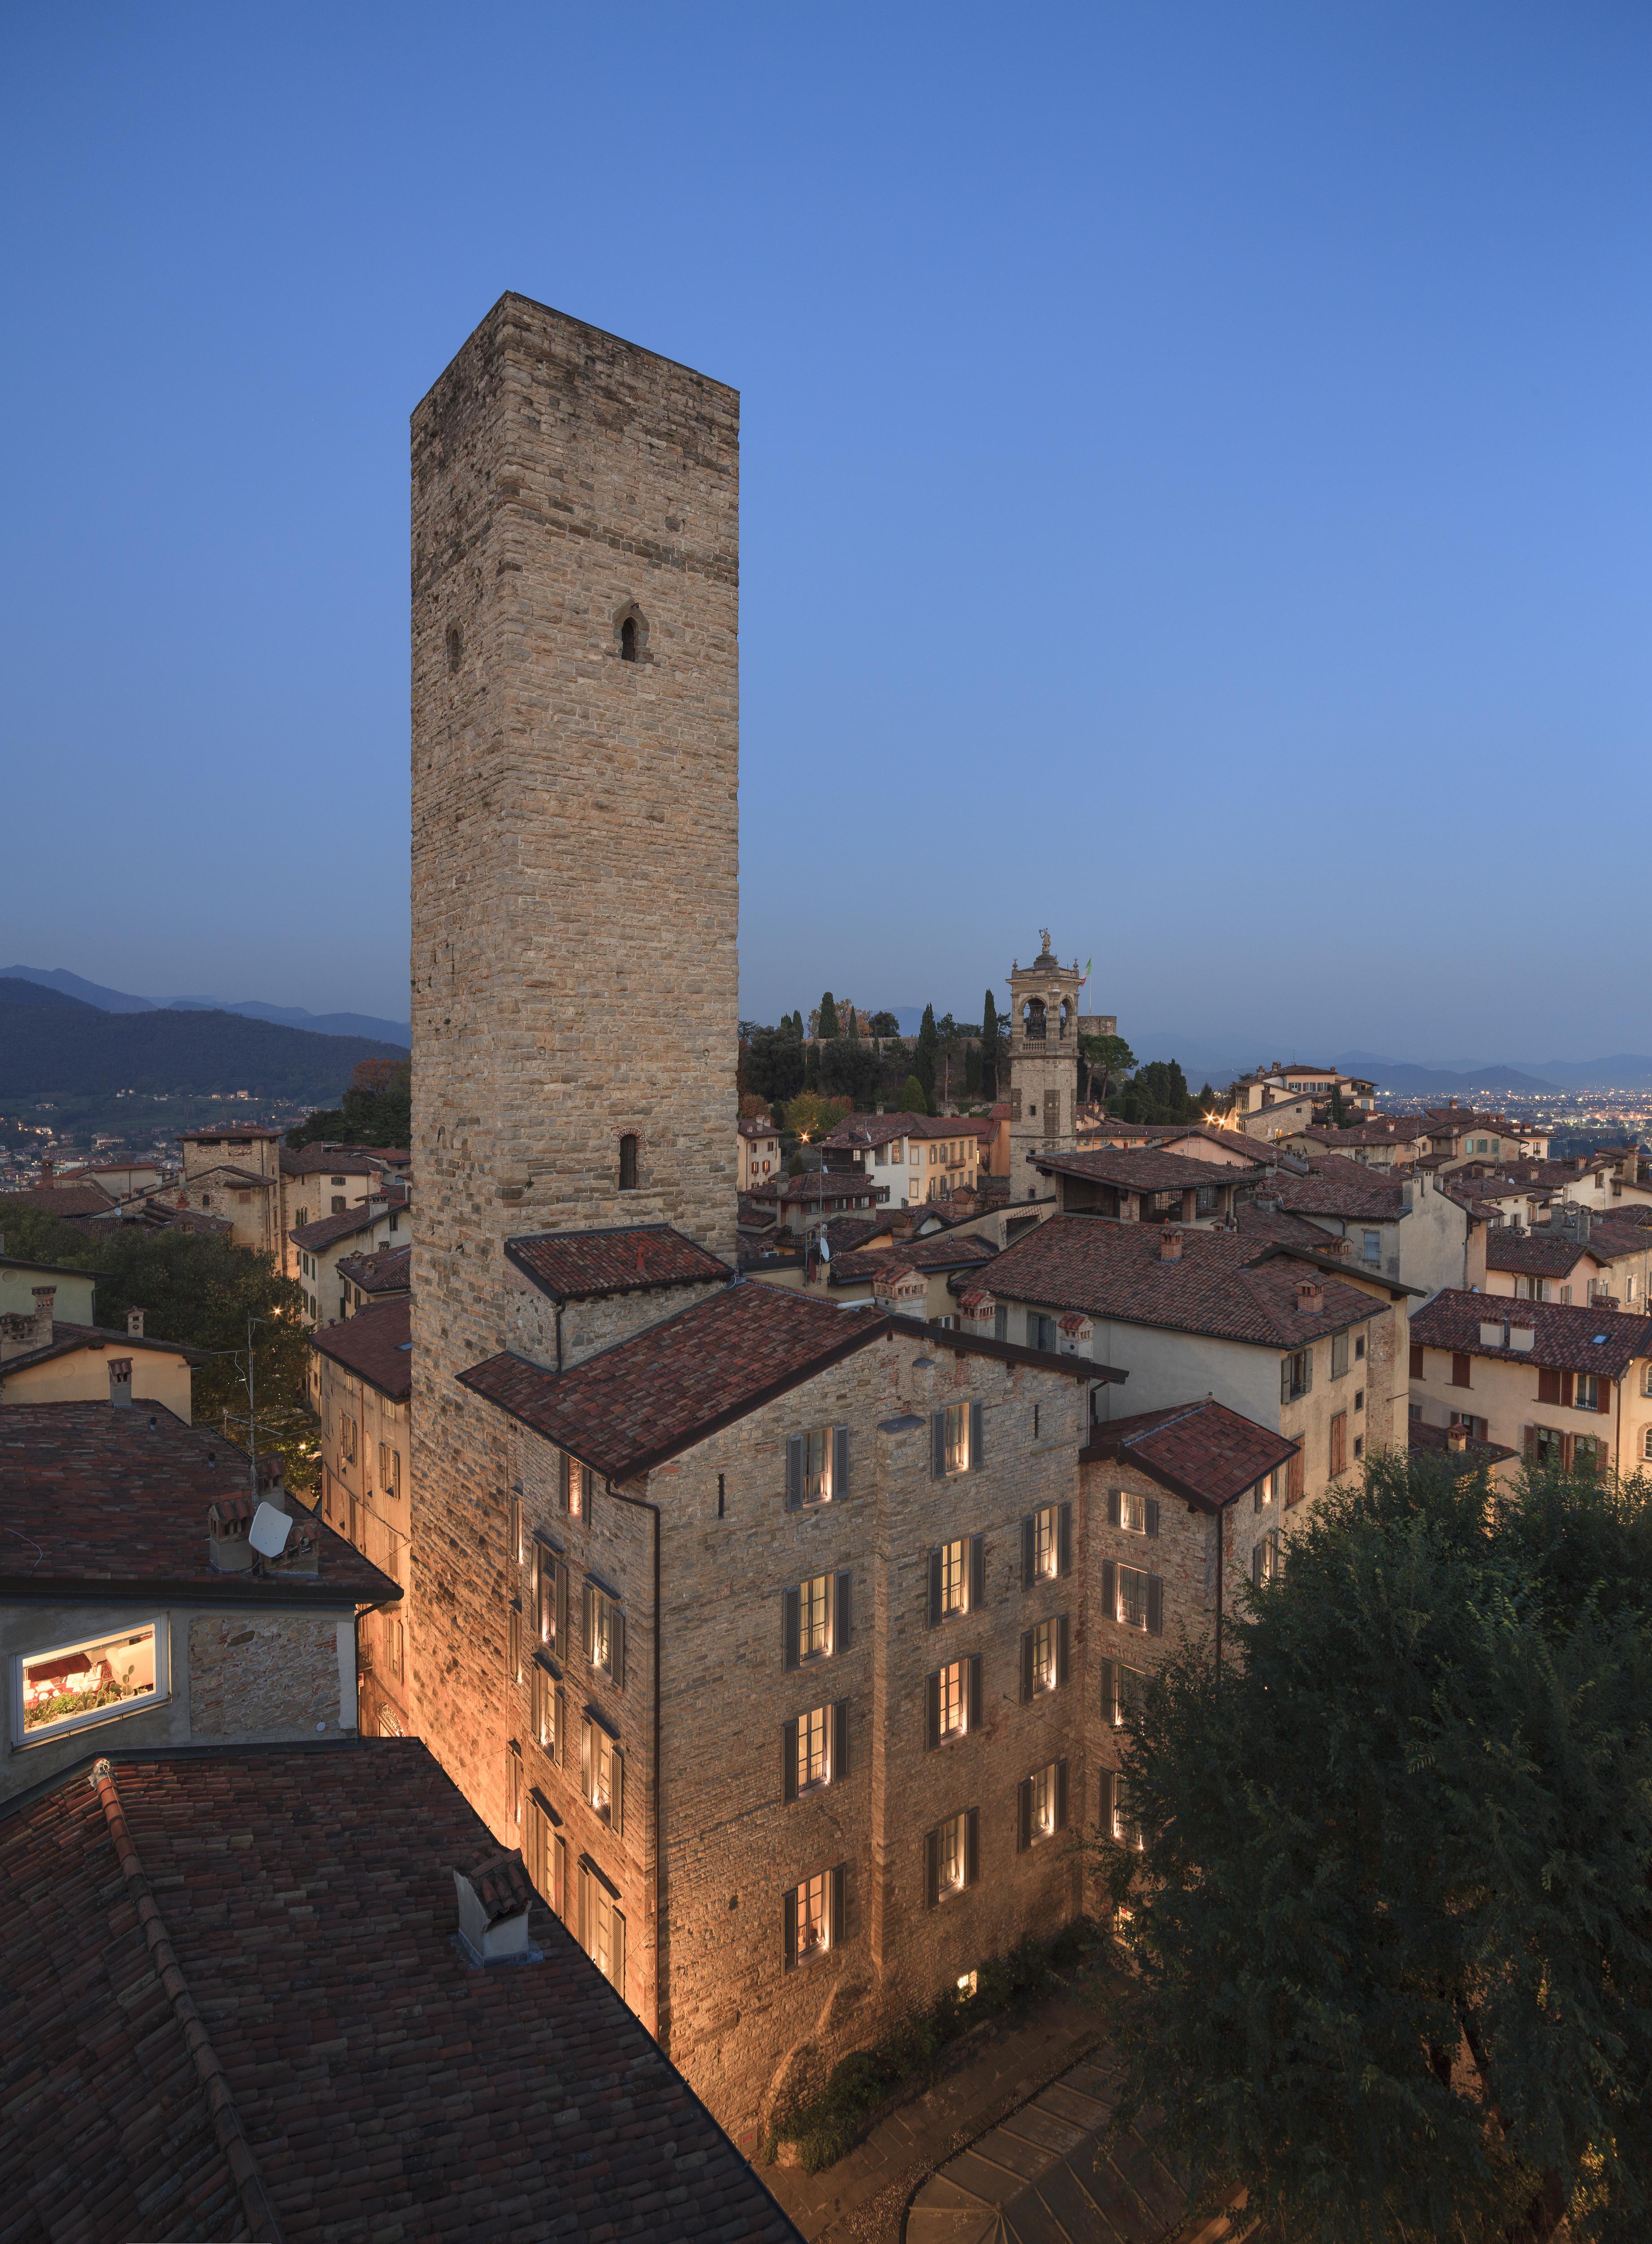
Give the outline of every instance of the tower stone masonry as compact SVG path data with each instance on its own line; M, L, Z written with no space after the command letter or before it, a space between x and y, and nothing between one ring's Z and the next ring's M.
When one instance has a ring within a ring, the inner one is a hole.
M413 1157L422 1209L414 1247L412 1461L416 1502L415 1720L472 1802L491 1821L503 1780L471 1710L498 1695L503 1549L493 1520L504 1464L495 1419L454 1382L457 1370L506 1344L505 1236L555 1228L667 1221L718 1254L735 1249L737 1044L738 402L727 386L514 294L500 299L416 410L412 422L412 892Z
M1038 1196L1039 1179L1026 1160L1030 1153L1073 1150L1078 1084L1080 967L1060 964L1052 952L1049 930L1044 929L1040 954L1026 970L1015 963L1011 976L1012 1012L1010 1043L1010 1200L1013 1201Z

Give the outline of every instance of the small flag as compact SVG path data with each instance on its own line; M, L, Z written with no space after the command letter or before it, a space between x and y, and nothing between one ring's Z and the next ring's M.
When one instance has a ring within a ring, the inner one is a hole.
M1090 977L1093 963L1093 956L1087 961L1081 985L1086 984Z

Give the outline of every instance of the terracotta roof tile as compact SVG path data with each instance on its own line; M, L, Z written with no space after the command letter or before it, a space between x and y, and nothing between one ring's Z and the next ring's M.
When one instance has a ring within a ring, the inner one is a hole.
M1587 1244L1551 1233L1515 1232L1505 1227L1490 1230L1486 1236L1486 1264L1488 1268L1551 1277L1566 1277L1581 1260L1593 1253L1593 1240Z
M1514 1458L1520 1453L1510 1446L1470 1437L1460 1450L1452 1450L1446 1428L1432 1425L1414 1417L1408 1424L1408 1442L1411 1451L1458 1461L1459 1472L1465 1473Z
M13 1531L0 1545L0 1585L24 1581L31 1596L59 1583L77 1594L96 1583L210 1585L213 1595L236 1603L269 1599L345 1606L400 1598L398 1587L318 1519L304 1519L319 1541L318 1576L267 1580L250 1573L220 1573L208 1563L206 1524L209 1504L247 1490L251 1472L247 1454L208 1427L188 1427L161 1406L146 1402L118 1409L104 1402L23 1403L0 1409L0 1486L5 1490L5 1524Z
M207 1353L155 1336L135 1336L122 1329L79 1325L54 1318L51 1342L0 1361L0 1382L19 1370L90 1348L118 1355L132 1351L159 1352L180 1357L193 1367L209 1361Z
M1330 1155L1314 1161L1311 1175L1299 1179L1282 1172L1272 1186L1285 1213L1315 1213L1391 1221L1405 1213L1406 1185L1367 1165Z
M1132 1191L1185 1191L1238 1181L1243 1173L1236 1165L1223 1165L1149 1146L1133 1146L1053 1153L1033 1152L1027 1159L1042 1173L1070 1175ZM1257 1173L1272 1166L1257 1159L1255 1164Z
M9 1209L31 1208L65 1220L109 1213L118 1203L101 1186L90 1181L61 1185L46 1185L0 1195L0 1220Z
M247 2189L260 2180L286 2244L366 2244L387 2222L428 2244L514 2243L555 2234L635 2244L798 2244L796 2232L624 2001L551 1913L535 1902L528 1923L539 1963L469 1970L455 1950L454 1866L498 1852L483 1825L420 1741L388 1740L159 1760L112 1755L112 1784L137 1882L117 1853L112 1823L84 1769L0 1821L0 1873L11 1903L0 1927L0 1978L12 1999L0 2045L0 2201L19 2238L228 2237L247 2234ZM186 2035L189 2010L220 2070L210 2105ZM146 1929L167 1943L165 1976Z
M364 1308L354 1315L311 1332L310 1348L363 1380L393 1401L407 1401L411 1385L410 1295L404 1294Z
M371 1176L379 1173L378 1163L362 1148L344 1149L313 1145L295 1149L281 1148L279 1163L282 1173L290 1176L305 1176L330 1173L344 1176Z
M336 1267L340 1274L366 1293L377 1294L406 1291L410 1282L410 1244L392 1247L384 1247L371 1253L359 1253L338 1258Z
M1095 1424L1080 1457L1085 1463L1122 1459L1138 1466L1174 1491L1212 1508L1222 1506L1254 1487L1266 1474L1282 1467L1302 1444L1261 1425L1214 1399L1209 1399Z
M875 1173L858 1170L832 1171L822 1169L785 1179L778 1197L782 1204L824 1205L844 1200L877 1204L881 1193L886 1199L889 1186L877 1181Z
M1589 1307L1543 1302L1452 1288L1441 1292L1409 1320L1412 1343L1520 1364L1622 1377L1635 1361L1652 1355L1652 1317ZM1536 1330L1533 1348L1522 1351L1486 1343L1480 1337L1481 1322L1501 1327L1505 1321Z
M655 1224L521 1235L505 1240L506 1257L554 1300L585 1300L659 1288L726 1283L734 1274L727 1264L670 1225Z
M942 1235L909 1240L897 1246L833 1254L830 1267L833 1283L857 1282L874 1278L892 1263L927 1272L970 1268L996 1260L997 1250L992 1242L973 1234Z
M1179 1259L1161 1258L1161 1226L1119 1222L1087 1215L1057 1215L1007 1247L994 1261L991 1281L995 1295L1051 1309L1080 1308L1092 1315L1277 1348L1295 1348L1332 1331L1391 1313L1371 1296L1303 1262L1231 1231L1190 1228L1181 1233ZM1321 1287L1321 1305L1310 1314L1297 1307L1297 1285L1304 1281Z
M387 1215L390 1203L376 1198L340 1213L319 1219L288 1232L288 1240L306 1252L319 1253L337 1241L369 1228Z
M511 1354L498 1355L460 1374L460 1382L616 1482L630 1479L884 1334L888 1321L872 1311L843 1308L761 1282L748 1281L728 1288L558 1375Z

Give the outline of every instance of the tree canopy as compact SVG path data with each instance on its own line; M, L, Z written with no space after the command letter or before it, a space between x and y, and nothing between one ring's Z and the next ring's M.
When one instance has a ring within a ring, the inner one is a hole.
M315 1111L287 1133L286 1144L294 1150L311 1143L342 1143L400 1148L410 1146L411 1063L369 1059L358 1063L338 1109Z
M816 1033L822 1041L835 1039L840 1035L840 1029L837 1012L832 993L828 990L823 995L818 1010Z
M227 1423L229 1436L245 1445L248 1436L245 1376L248 1315L266 1321L254 1332L259 1450L281 1451L287 1462L288 1484L302 1491L312 1487L318 1468L315 1422L307 1409L308 1328L303 1316L303 1291L296 1281L278 1276L271 1256L236 1246L225 1237L178 1230L153 1230L136 1223L107 1224L91 1233L38 1210L24 1207L7 1212L7 1250L12 1254L98 1274L93 1314L99 1326L123 1328L131 1308L145 1310L146 1336L218 1353L192 1371L193 1414L197 1423Z
M1177 1124L1201 1120L1203 1110L1199 1101L1190 1094L1181 1064L1173 1059L1168 1062L1151 1062L1138 1067L1132 1079L1110 1103L1112 1111L1122 1119L1145 1124Z
M930 1112L930 1103L916 1074L909 1074L901 1090L898 1112L926 1116Z
M927 1112L933 1112L935 1078L939 1050L939 1038L932 1004L926 1004L915 1047L912 1071L924 1092Z
M1160 2152L1224 2187L1242 2183L1267 2234L1340 2244L1547 2236L1565 2212L1575 2244L1646 2234L1652 2018L1652 1487L1532 1475L1513 1501L1498 1497L1481 1475L1453 1483L1438 1459L1379 1459L1357 1491L1329 1497L1289 1538L1287 1563L1234 1619L1220 1676L1202 1647L1170 1659L1123 1734L1121 1810L1142 1847L1103 1847L1127 1963L1110 2015L1127 2079L1121 2120L1149 2102L1163 2114Z
M999 1020L992 990L988 987L984 998L982 1029L980 1087L982 1096L988 1100L996 1100L999 1095L999 1082L1001 1060Z
M1087 1034L1080 1036L1080 1053L1090 1077L1088 1091L1104 1103L1137 1065L1135 1057L1125 1038L1115 1034L1103 1035Z

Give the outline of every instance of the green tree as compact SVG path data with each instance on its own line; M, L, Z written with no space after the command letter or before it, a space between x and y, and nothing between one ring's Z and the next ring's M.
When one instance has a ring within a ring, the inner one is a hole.
M983 1010L981 1056L981 1089L983 1098L995 1102L999 1096L1000 1059L999 1017L992 990L989 987L985 995Z
M1090 1092L1104 1105L1110 1095L1121 1085L1138 1064L1127 1041L1118 1035L1086 1035L1080 1037L1080 1053L1088 1070Z
M1340 1083L1333 1084L1330 1103L1330 1119L1333 1126L1339 1129L1345 1126L1346 1119L1344 1105Z
M842 1094L856 1106L864 1106L875 1098L883 1071L877 1051L867 1043L857 1038L843 1038L820 1046L820 1086L828 1094Z
M235 1246L226 1237L122 1223L88 1234L34 1208L7 1214L7 1247L10 1254L98 1274L93 1314L99 1326L124 1328L130 1309L146 1311L146 1335L210 1353L191 1375L194 1423L225 1424L231 1437L246 1445L248 1436L246 1374L248 1315L263 1321L254 1331L259 1450L282 1453L290 1484L303 1493L313 1487L320 1467L315 1423L307 1405L308 1334L301 1286L277 1274L273 1257Z
M1202 1110L1188 1091L1183 1070L1175 1059L1166 1062L1151 1062L1138 1067L1133 1078L1113 1105L1120 1118L1146 1124L1178 1124L1199 1120Z
M787 1016L778 1029L743 1024L741 1042L743 1088L768 1102L785 1101L804 1087L804 1050L801 1035L793 1035L791 1026L794 1017Z
M841 1034L838 1017L832 993L828 990L823 997L818 1012L816 1033L822 1041L835 1039Z
M869 1035L879 1038L895 1037L900 1033L898 1020L894 1013L886 1010L872 1014L867 1024Z
M939 1040L932 1004L925 1005L915 1050L912 1070L924 1092L927 1112L935 1112L934 1094Z
M1647 2234L1652 2032L1652 1486L1559 1476L1529 1477L1513 1500L1500 1498L1483 1473L1454 1482L1439 1460L1402 1455L1377 1461L1358 1489L1327 1497L1289 1537L1287 1564L1230 1621L1221 1673L1202 1647L1171 1657L1123 1734L1119 1811L1141 1846L1104 1845L1106 1875L1129 1955L1108 2013L1125 2078L1119 2125L1151 2103L1162 2113L1158 2153L1222 2189L1242 2184L1265 2233L1333 2244L1473 2244L1550 2235L1564 2213L1575 2244L1613 2244Z
M816 1142L850 1111L848 1100L823 1097L805 1089L785 1105L782 1126L788 1132L811 1142Z
M930 1111L930 1103L916 1074L909 1074L900 1093L898 1112L927 1116Z
M326 1142L408 1148L411 1139L410 1106L411 1064L371 1059L358 1063L339 1109L315 1111L287 1133L286 1143L295 1150L309 1143Z

